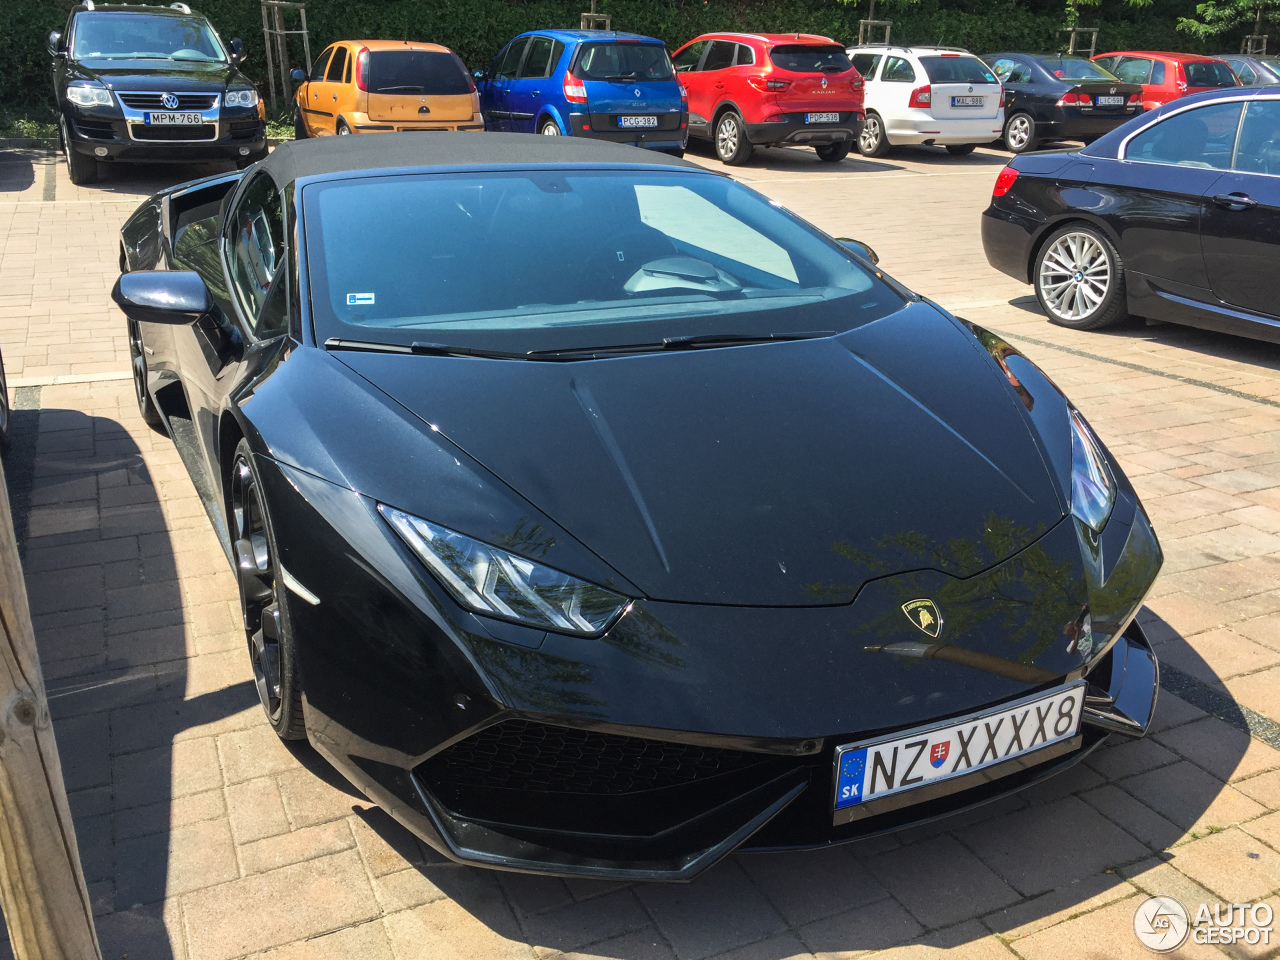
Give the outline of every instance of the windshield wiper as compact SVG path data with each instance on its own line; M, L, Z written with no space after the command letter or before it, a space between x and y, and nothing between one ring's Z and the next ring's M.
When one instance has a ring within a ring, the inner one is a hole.
M721 334L693 335L664 338L662 345L663 349L686 349L704 347L711 347L729 344L743 344L816 339L835 336L836 330L764 334L731 333Z
M373 92L383 93L393 91L398 91L402 90L415 91L420 93L424 91L424 87L420 85L399 85L395 86L383 87L378 90Z
M414 341L410 345L338 338L329 338L323 343L328 350L389 353L435 356L463 356L487 358L525 360L532 355L519 353L487 350L461 346Z

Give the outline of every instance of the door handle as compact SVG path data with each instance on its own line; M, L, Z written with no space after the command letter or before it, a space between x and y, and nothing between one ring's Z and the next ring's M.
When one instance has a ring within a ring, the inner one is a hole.
M534 89L536 90L531 91L531 96L535 97L539 96L540 92L541 91Z
M1246 194L1240 193L1217 194L1212 198L1214 203L1231 210L1240 211L1258 206L1258 201Z
M714 85L716 89L722 89L724 88L724 84L722 82L718 82Z
M337 97L335 93L332 98L335 103L337 101Z

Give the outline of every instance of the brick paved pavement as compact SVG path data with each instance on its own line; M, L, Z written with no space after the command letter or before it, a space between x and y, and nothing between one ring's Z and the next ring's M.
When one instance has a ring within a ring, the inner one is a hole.
M454 866L430 852L342 783L306 746L283 747L262 721L241 643L232 577L171 443L143 426L133 402L121 319L106 297L116 269L116 228L145 192L184 174L173 170L119 171L95 188L71 187L62 166L39 154L0 153L0 343L18 402L18 442L6 468L21 511L29 596L105 957L146 958L485 958L571 956L634 959L842 957L883 949L885 958L1144 957L1130 931L1135 904L1148 892L1173 894L1190 903L1280 898L1280 628L1272 615L1280 608L1280 347L1135 321L1105 334L1081 335L1047 325L1024 288L986 267L977 222L1002 156L981 151L966 159L921 149L875 162L818 163L808 151L774 151L734 174L835 234L861 237L879 250L884 268L960 314L1000 332L1034 358L1072 396L1122 461L1148 507L1168 558L1143 617L1169 670L1153 735L1105 751L1060 779L941 825L822 852L732 857L688 886L627 885L503 875ZM1225 956L1217 947L1187 947L1184 956Z

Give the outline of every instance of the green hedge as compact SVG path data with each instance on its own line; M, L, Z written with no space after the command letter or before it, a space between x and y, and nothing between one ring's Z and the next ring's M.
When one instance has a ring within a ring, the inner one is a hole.
M483 66L512 35L533 28L576 27L586 0L308 0L308 22L313 54L337 38L408 38L441 42L455 49L470 66ZM673 49L699 33L717 30L821 33L846 43L856 39L858 18L865 16L866 4L846 4L833 0L600 0L597 9L612 15L615 27L661 38ZM1057 30L1065 18L1063 0L924 0L916 5L892 11L894 42L963 45L977 52L999 49L1057 50L1062 42ZM0 37L6 38L8 61L0 76L0 115L50 117L53 105L45 40L49 31L62 28L74 0L3 0L0 4ZM1138 10L1115 0L1104 0L1102 7L1086 8L1082 23L1101 26L1100 44L1108 48L1200 49L1199 41L1174 29L1177 16L1194 16L1195 0L1159 0ZM266 81L260 8L257 0L203 0L194 7L207 16L225 40L241 36L249 56L245 70L258 81ZM1225 37L1221 48L1234 49L1239 40Z

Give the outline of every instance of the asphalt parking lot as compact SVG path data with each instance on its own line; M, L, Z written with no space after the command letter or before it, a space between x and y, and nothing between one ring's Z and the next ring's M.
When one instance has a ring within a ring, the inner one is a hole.
M60 160L44 152L0 151L0 342L16 409L14 450L5 466L24 556L30 601L82 856L105 957L210 960L238 958L516 958L572 956L644 960L836 958L877 950L890 957L1147 957L1131 932L1135 907L1149 893L1173 894L1186 903L1280 901L1280 544L1280 346L1136 320L1094 335L1049 326L1029 290L986 266L978 220L1005 154L982 149L967 158L922 148L825 165L808 150L767 150L733 175L834 235L863 239L879 252L882 268L959 315L994 330L1041 365L1080 407L1131 477L1166 551L1165 567L1141 617L1164 665L1163 691L1151 736L1101 751L1063 777L948 822L822 852L733 856L688 885L637 885L538 878L461 868L430 852L345 784L306 746L283 747L266 724L253 689L232 576L173 446L141 422L133 396L123 318L107 298L117 273L117 228L147 192L205 171L162 167L114 169L96 186L73 187ZM1280 956L1275 936L1267 947L1187 945L1177 956Z

